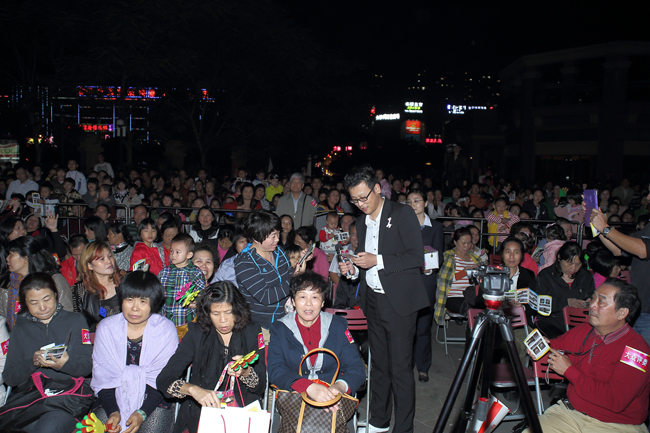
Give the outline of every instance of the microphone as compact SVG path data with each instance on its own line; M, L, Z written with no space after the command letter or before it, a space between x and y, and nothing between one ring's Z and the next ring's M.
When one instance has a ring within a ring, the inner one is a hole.
M337 259L339 262L350 263L350 260L343 257L342 254L343 246L337 243L335 246L335 248L337 255ZM344 275L348 278L351 278L352 276L349 271Z

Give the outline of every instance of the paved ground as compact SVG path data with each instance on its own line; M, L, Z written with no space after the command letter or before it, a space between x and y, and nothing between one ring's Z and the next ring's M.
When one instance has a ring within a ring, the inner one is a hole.
M449 345L449 356L445 355L444 346L433 341L433 363L430 373L430 381L425 384L416 380L416 398L415 433L431 433L433 430L463 354L464 345L459 344ZM465 397L465 385L460 396L454 406L454 412L451 416L445 431L451 431L451 425L454 421ZM502 422L494 432L498 433L508 433L519 421ZM449 335L455 337L462 337L465 333L464 329L452 322L449 328ZM361 418L365 416L365 397L360 403ZM516 397L513 402L504 398L504 402L510 407L516 407ZM546 391L543 391L544 405L548 407L549 399ZM532 388L533 394L535 400L534 388ZM521 408L518 413L522 412Z

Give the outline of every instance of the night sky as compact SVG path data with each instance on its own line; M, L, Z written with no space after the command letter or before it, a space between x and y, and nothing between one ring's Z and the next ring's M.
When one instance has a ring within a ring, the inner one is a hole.
M327 47L343 51L347 55L361 61L374 73L382 73L397 78L402 74L410 75L421 68L434 73L469 71L478 74L495 74L520 57L524 55L613 41L650 39L648 31L648 1L604 2L565 1L561 2L521 2L434 1L408 0L388 3L364 0L345 1L333 0L305 6L305 2L296 0L277 0L299 24L311 30L317 41Z

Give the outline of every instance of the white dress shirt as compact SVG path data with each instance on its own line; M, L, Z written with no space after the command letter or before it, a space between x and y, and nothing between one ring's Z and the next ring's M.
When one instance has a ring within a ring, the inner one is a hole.
M365 251L372 254L376 255L377 265L371 268L366 271L366 279L367 285L377 293L385 293L378 274L378 271L384 269L383 257L378 252L379 238L381 219L385 199L382 199L381 207L375 221L371 219L370 215L366 215L365 221L367 229L365 243Z

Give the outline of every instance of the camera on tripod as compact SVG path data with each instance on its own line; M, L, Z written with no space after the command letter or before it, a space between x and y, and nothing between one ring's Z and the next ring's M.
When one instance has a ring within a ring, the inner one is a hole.
M488 309L495 310L500 307L505 297L505 292L510 290L512 281L509 276L509 270L500 266L495 267L482 264L475 268L471 269L466 269L467 276L471 284L479 285L485 304Z

